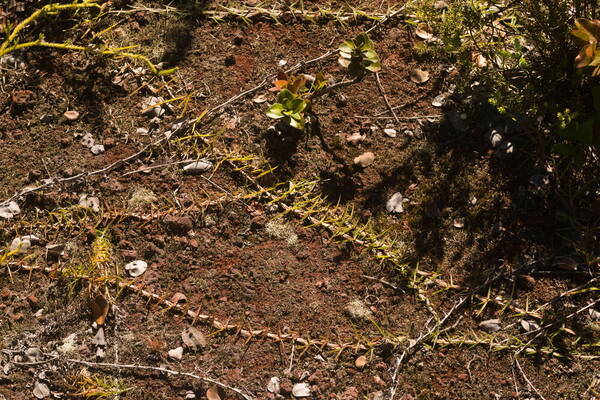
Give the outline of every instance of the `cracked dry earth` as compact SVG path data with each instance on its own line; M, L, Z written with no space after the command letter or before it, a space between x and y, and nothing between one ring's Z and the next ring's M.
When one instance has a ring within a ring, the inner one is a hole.
M450 121L454 105L435 109L430 102L453 83L449 67L412 53L413 36L402 18L390 18L371 35L383 61L382 82L391 104L399 107L400 125L376 115L390 116L373 76L315 104L320 133L295 137L274 134L264 110L276 98L267 85L224 106L201 120L195 130L180 121L194 117L259 84L285 60L288 66L317 57L374 23L364 20L344 26L331 19L316 24L300 21L215 22L142 11L126 15L121 31L128 35L151 35L153 26L186 38L164 54L181 68L171 79L152 77L125 60L94 59L77 53L45 52L24 54L25 70L3 68L3 112L0 116L0 199L8 199L21 188L97 170L134 155L159 139L161 143L108 171L51 185L15 199L21 211L10 219L1 219L0 328L1 344L0 398L101 398L102 390L126 389L118 399L312 398L321 399L591 399L598 394L598 324L592 311L577 312L596 299L590 291L562 298L561 294L586 282L581 276L531 276L530 265L546 262L553 243L547 224L549 211L522 201L518 187L527 181L514 159L499 160L482 140L484 121L468 120L472 135L458 139ZM325 72L335 82L345 77L334 56L304 68L303 73ZM143 113L150 97L172 98L191 94L184 113L176 101L153 114ZM576 311L558 330L534 339L521 320L543 326ZM403 213L389 214L385 201L400 191L406 200ZM421 85L410 82L409 71L416 66L428 70L433 78ZM29 235L31 247L3 259L14 240ZM139 368L115 368L119 364L150 366L197 375L192 377ZM146 262L146 269L134 278L123 267L137 259ZM375 156L372 165L359 169L352 160L370 150ZM97 155L85 146L86 134L105 149ZM10 93L30 91L26 104L15 104ZM167 46L157 35L144 46ZM356 132L364 139L354 145L345 139ZM194 171L183 168L196 160L204 160ZM69 109L80 114L71 120L62 114ZM383 133L394 123L396 137ZM80 364L67 359L112 365ZM196 377L215 379L219 386ZM321 209L311 215L310 204Z

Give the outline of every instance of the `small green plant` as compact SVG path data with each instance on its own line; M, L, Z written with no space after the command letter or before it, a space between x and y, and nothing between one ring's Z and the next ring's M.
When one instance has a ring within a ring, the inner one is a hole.
M292 76L289 77L285 74L280 74L274 84L275 86L269 90L279 92L277 102L267 110L266 115L271 118L281 121L287 125L300 130L304 130L305 126L305 120L304 116L311 103L311 99L320 93L325 87L327 83L322 73L320 73L314 77L310 77L311 84L307 87L308 77L306 75Z
M374 49L374 45L367 33L360 33L353 39L344 41L339 47L339 56L338 60L339 64L348 69L351 76L358 77L363 76L368 72L377 72L381 70L381 65L379 57Z
M74 383L80 390L74 395L80 398L93 399L117 399L121 395L135 388L133 387L129 387L120 379L98 376L90 376L82 373L79 379Z
M282 89L278 95L277 102L270 107L267 112L267 116L274 119L283 121L286 124L300 130L304 130L305 124L304 112L308 105L308 101L294 94L289 89Z

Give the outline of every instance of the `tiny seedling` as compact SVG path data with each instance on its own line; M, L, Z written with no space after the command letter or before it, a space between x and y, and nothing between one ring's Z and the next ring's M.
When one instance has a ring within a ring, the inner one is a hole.
M305 123L304 112L308 105L308 101L294 94L289 89L282 89L279 93L276 103L271 106L267 111L266 115L271 118L283 121L286 124L300 130L304 130Z
M360 77L364 75L368 72L377 72L381 70L381 65L379 57L375 51L373 42L370 39L367 33L360 33L353 39L344 41L339 47L339 56L338 60L339 64L348 69L351 76Z
M304 130L305 124L305 113L308 109L311 103L311 99L315 97L327 84L323 74L319 73L314 78L303 75L289 77L285 74L280 74L274 84L275 86L268 90L279 92L277 102L267 110L266 115L271 118L279 120L283 123L299 130ZM311 82L308 87L306 83Z

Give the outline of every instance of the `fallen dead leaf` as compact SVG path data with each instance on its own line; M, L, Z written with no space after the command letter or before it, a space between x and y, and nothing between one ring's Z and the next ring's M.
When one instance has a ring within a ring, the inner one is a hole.
M207 400L221 400L221 398L218 387L214 386L212 386L207 390L206 395Z
M429 80L430 76L429 72L421 69L416 68L410 71L410 78L414 83L421 84L426 82Z
M207 342L206 338L197 328L193 327L189 327L183 331L181 335L182 340L186 347L190 348L195 351L203 348L207 346Z
M172 296L171 301L172 303L176 304L180 302L186 302L187 300L187 298L185 294L178 292L177 292Z
M426 40L432 39L433 38L433 34L430 27L425 23L421 23L417 25L417 27L414 34L420 38Z
M102 294L97 294L90 304L91 305L92 319L95 323L99 325L103 325L104 323L110 308L109 304Z

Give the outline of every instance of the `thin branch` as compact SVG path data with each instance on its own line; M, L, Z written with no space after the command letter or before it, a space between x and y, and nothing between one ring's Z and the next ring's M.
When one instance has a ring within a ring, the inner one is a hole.
M388 100L383 87L380 80L379 73L380 72L376 72L375 75L377 85L378 89L384 100L385 104L388 109L388 111L392 114L398 125L401 123L397 115Z
M539 391L531 382L526 375L520 365L517 359L515 357L514 361L518 369L522 375L524 379L527 383L537 394L542 400L546 400L542 394Z

